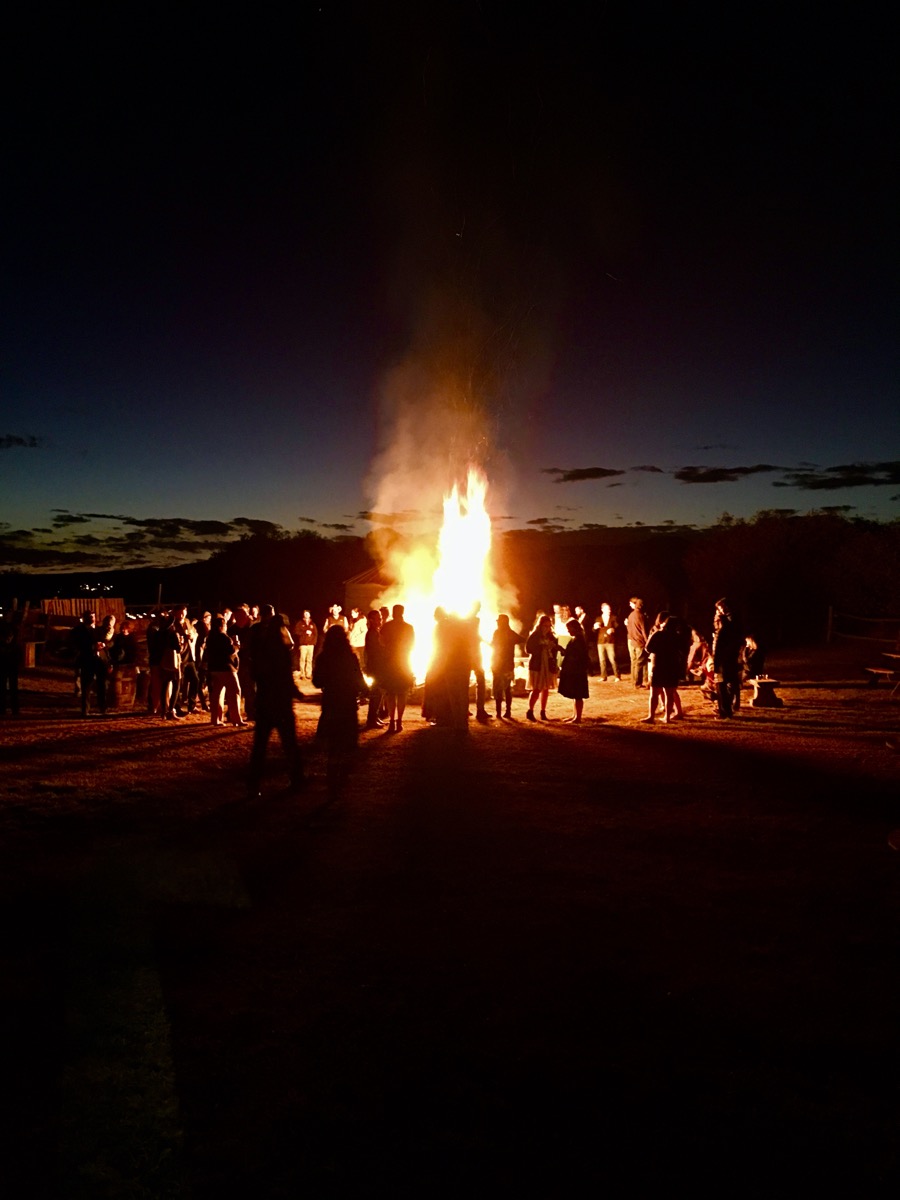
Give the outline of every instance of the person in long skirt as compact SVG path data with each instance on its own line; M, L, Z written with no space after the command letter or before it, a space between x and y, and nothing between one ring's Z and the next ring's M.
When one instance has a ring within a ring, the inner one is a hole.
M526 642L526 650L530 657L528 674L529 702L526 718L530 721L535 721L534 709L536 701L540 698L540 716L543 721L548 719L546 707L550 690L555 687L558 673L558 658L559 644L552 630L552 621L548 614L540 613L534 627Z

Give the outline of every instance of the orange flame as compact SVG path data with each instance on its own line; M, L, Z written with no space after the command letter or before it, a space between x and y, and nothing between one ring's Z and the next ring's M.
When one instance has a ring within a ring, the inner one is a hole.
M484 656L489 657L489 644L499 607L499 589L493 577L490 564L491 522L487 509L487 479L475 468L470 466L464 494L455 484L443 502L443 522L435 545L420 544L406 553L394 566L397 584L380 602L389 605L395 602L405 604L405 618L416 628L416 643L412 658L413 670L418 681L423 680L432 654L432 636L435 608L440 607L453 615L469 615L480 605L480 626Z

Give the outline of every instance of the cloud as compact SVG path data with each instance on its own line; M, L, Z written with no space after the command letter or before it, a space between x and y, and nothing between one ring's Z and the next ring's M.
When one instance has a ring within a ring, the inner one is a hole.
M553 475L557 477L553 482L560 483L578 482L586 480L604 479L625 474L623 470L600 467L573 469L554 468L541 468L543 474Z
M805 490L837 490L865 486L890 486L900 483L900 461L843 464L825 468L803 467L787 471L783 480L774 482L772 486L785 487L795 487Z
M6 450L22 448L27 448L29 449L38 448L44 444L43 439L32 435L21 436L10 434L0 435L0 450Z
M248 536L283 536L287 531L274 522L246 517L236 517L229 521L199 520L181 517L139 517L118 513L74 513L66 509L53 509L52 528L10 532L7 527L0 535L0 562L9 567L40 570L92 568L105 569L120 566L158 565L167 566L206 558L213 552Z
M389 512L363 511L357 514L356 520L364 520L377 525L393 525L406 523L420 519L422 515L420 511L408 509L400 512Z
M676 470L673 474L673 478L683 483L696 484L735 482L748 476L781 470L782 468L769 464L757 464L752 466L742 467L721 467L687 466Z
M322 523L320 528L336 530L340 532L352 532L354 526L344 523L334 522L336 523Z
M83 515L64 512L57 510L58 514L52 520L53 529L60 529L71 526L89 523L89 518Z
M662 468L652 465L639 465L629 469L633 472L653 473L665 474Z
M300 523L304 524L313 525L318 525L318 520L311 518L301 516L297 518Z

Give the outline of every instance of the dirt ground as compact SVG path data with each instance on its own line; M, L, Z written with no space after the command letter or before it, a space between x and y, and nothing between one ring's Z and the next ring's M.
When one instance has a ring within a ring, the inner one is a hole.
M311 782L303 796L290 795L276 742L261 801L246 801L243 784L253 730L214 728L197 716L175 725L132 713L81 721L66 672L28 672L21 719L0 722L2 899L0 958L6 1092L12 1103L1 1166L14 1196L114 1197L321 1196L358 1188L420 1196L494 1192L566 1197L587 1186L688 1188L703 1195L790 1195L817 1185L874 1194L900 1184L899 858L887 838L900 823L900 701L862 681L860 652L831 649L770 657L783 709L743 709L734 722L716 722L696 689L686 689L684 724L643 726L647 693L594 679L583 727L562 724L570 702L553 696L548 725L526 724L524 700L514 704L515 721L476 725L465 736L427 727L413 707L402 734L366 733L345 794L328 804L313 701L297 706Z

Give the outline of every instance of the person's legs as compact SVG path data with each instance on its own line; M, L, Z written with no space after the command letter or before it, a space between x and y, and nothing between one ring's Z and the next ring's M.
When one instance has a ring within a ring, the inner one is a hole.
M218 725L223 721L223 698L226 692L227 682L227 673L217 671L209 672L208 680L209 705L211 712L211 724Z
M651 682L648 705L648 716L642 719L644 723L652 723L655 719L655 714L660 700L662 700L665 709L665 693L664 689L654 686Z
M249 768L248 787L251 792L257 792L261 783L267 746L273 723L266 718L256 720Z

